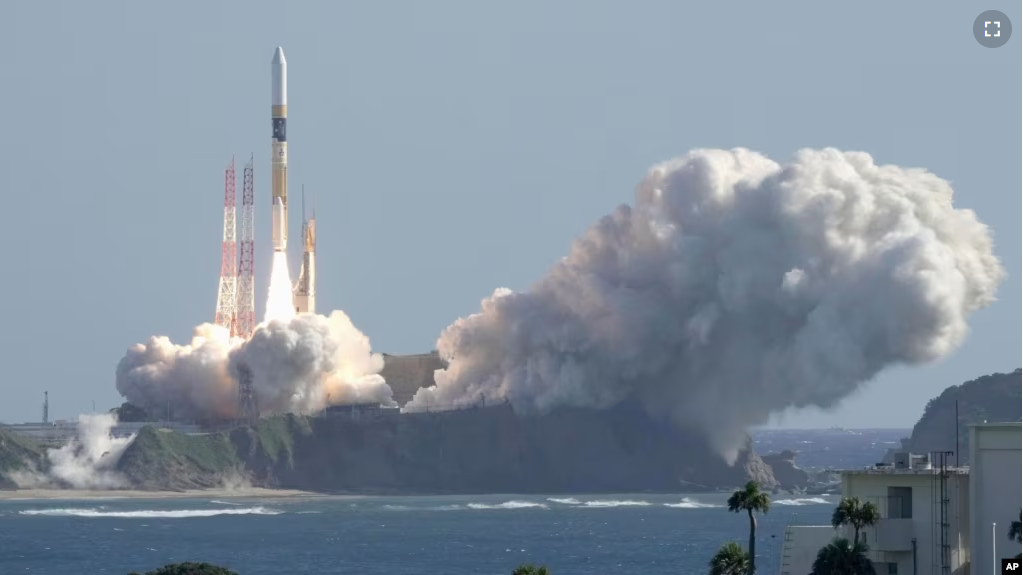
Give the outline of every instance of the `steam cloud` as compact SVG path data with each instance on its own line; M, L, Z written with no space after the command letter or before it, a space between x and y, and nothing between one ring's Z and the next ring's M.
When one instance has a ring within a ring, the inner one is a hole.
M793 162L782 166L755 152L737 150L698 150L653 168L635 190L635 207L622 206L588 230L546 277L522 294L500 289L482 303L481 312L457 321L443 332L436 346L450 366L435 373L436 386L420 390L406 409L440 409L508 399L518 411L546 411L558 406L606 408L633 397L645 403L653 413L670 416L704 431L726 457L733 458L749 426L767 422L770 414L791 407L831 407L887 366L933 361L955 349L966 335L968 314L992 302L1003 271L993 252L989 231L970 210L954 209L951 185L924 170L875 165L870 155L832 149L799 151Z
M76 489L116 489L126 487L127 481L115 469L119 459L134 437L114 438L110 433L117 420L112 414L88 415L84 414L79 417L77 436L62 447L48 450L47 455L50 465L46 474L31 472L14 474L14 479L21 488L55 486Z
M303 414L322 409L327 403L340 404L367 402L394 405L391 389L378 374L384 365L382 355L372 353L369 339L357 329L343 312L335 311L329 316L303 314L287 320L276 320L259 326L250 340L231 338L225 328L206 323L197 327L190 345L175 345L166 337L152 337L147 344L137 344L129 349L116 370L116 388L128 401L154 415L170 415L175 418L222 419L237 416L237 382L243 369L251 373L253 391L261 413L286 412Z

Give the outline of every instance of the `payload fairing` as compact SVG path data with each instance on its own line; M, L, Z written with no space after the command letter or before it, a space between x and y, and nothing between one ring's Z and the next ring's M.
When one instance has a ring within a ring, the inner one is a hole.
M288 219L287 204L287 163L288 165L286 132L287 114L287 73L286 62L282 48L277 47L272 60L272 152L271 181L272 203L272 244L275 252L286 252Z

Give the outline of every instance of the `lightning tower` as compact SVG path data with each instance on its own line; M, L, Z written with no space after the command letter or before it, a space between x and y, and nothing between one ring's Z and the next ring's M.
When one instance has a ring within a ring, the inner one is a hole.
M225 192L222 255L222 262L217 305L214 323L227 329L235 336L237 331L236 303L237 285L236 220L235 165L233 157L225 173Z
M296 313L315 313L315 208L311 218L306 219L304 186L303 185L302 198L302 205L303 223L302 234L304 245L303 256L300 273L294 289L294 302Z
M246 339L250 338L255 329L255 314L254 265L254 186L253 159L252 157L243 170L243 191L241 221L239 260L236 306L237 328L237 335Z
M253 423L259 419L259 410L255 395L252 386L252 373L249 367L244 364L238 366L239 373L237 407L237 414L239 419L249 424Z

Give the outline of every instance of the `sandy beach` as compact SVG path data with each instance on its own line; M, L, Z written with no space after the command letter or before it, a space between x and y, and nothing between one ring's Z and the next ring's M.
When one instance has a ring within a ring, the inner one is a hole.
M318 498L327 497L335 499L342 498L350 499L362 497L358 495L328 495L296 490L253 488L239 488L235 489L208 489L177 491L106 490L84 490L34 489L0 490L0 500L67 499L109 499L126 498L149 499L192 498L216 498L220 499L233 498L288 498L303 497Z

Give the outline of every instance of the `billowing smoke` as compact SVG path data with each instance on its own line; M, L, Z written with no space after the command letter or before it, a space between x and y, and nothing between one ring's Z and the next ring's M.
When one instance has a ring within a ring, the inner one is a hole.
M383 366L383 356L372 353L369 339L357 329L343 312L335 311L329 316L302 314L286 320L275 320L258 327L251 340L231 338L226 329L208 323L197 327L190 345L175 345L166 337L153 337L146 343L132 346L117 367L116 388L128 401L153 415L178 419L223 419L237 416L238 379L243 372L249 373L256 402L261 413L310 413L330 405L368 402L393 405L391 390L379 374Z
M1004 271L993 254L989 231L970 210L953 208L953 190L947 182L923 170L875 165L870 155L829 149L800 151L792 162L782 166L755 152L737 150L699 150L653 168L636 189L634 207L622 206L589 229L547 276L522 294L500 289L482 303L481 311L446 328L436 345L450 366L435 373L436 386L419 391L407 409L438 409L507 400L518 410L545 411L558 406L606 408L630 398L644 402L651 410L703 430L726 457L733 457L749 426L767 422L770 414L792 407L831 407L888 366L932 361L954 350L966 336L968 315L991 302Z
M56 487L78 489L116 489L125 487L128 481L115 469L119 459L134 437L114 438L110 432L118 420L111 414L80 415L77 436L62 447L48 450L47 455L50 465L47 474L34 472L15 474L14 478L20 487Z

